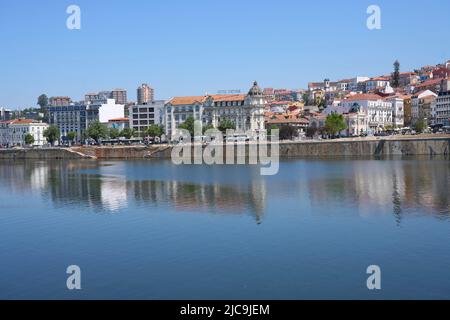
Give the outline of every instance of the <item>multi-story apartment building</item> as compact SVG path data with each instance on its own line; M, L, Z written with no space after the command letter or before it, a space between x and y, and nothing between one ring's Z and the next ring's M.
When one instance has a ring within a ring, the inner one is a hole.
M124 118L124 109L123 105L116 104L113 99L107 99L106 103L90 104L92 103L86 104L74 103L64 106L58 106L56 107L50 106L48 110L49 116L49 124L59 126L61 137L65 137L70 132L75 132L77 135L77 140L80 141L84 132L92 122L98 121L102 123L108 123L110 119L120 118Z
M203 124L212 126L218 128L221 122L225 120L229 120L234 123L236 127L236 131L258 133L263 132L265 127L264 122L264 114L265 102L262 91L255 82L247 95L218 95L208 96L205 101L203 111Z
M196 120L202 121L203 106L206 96L187 96L183 97L175 97L166 103L164 110L164 118L166 135L170 137L174 134L176 129L178 128L181 123L185 122L187 118L192 117Z
M70 104L71 102L71 98L66 96L58 96L56 97L50 97L49 102L50 106L65 106Z
M112 92L110 91L100 91L102 92L94 93L89 93L85 95L85 103L87 104L92 103L90 104L95 104L102 103L107 101L107 99L112 99Z
M413 95L411 101L411 123L414 124L418 122L416 121L422 120L426 120L428 124L432 124L431 106L435 101L438 95L430 90L424 90Z
M152 101L145 104L139 105L135 105L129 106L129 126L137 132L141 134L147 130L149 126L155 124L164 126L164 105L165 101L160 100L158 101Z
M365 82L365 92L369 92L373 91L377 89L384 89L389 83L390 85L390 78L388 77L373 77L375 78L371 78Z
M347 90L353 92L363 91L364 88L365 90L365 82L369 80L370 78L368 77L362 76L358 76L356 77L348 80Z
M34 140L33 146L42 146L47 143L47 142L44 136L44 131L48 128L48 124L34 120L28 119L18 119L12 120L0 121L0 146L14 146L18 145L22 146L25 145L25 136L29 134L33 136Z
M147 84L142 84L137 90L137 104L139 105L143 105L152 102L154 99L154 89Z
M0 110L0 120L8 120L12 119L14 113L12 112L14 111L1 107Z
M403 99L396 96L384 99L380 96L372 94L356 94L342 101L337 105L329 106L324 110L324 114L329 114L334 112L345 115L354 114L352 117L348 117L349 124L349 128L348 134L359 134L364 133L373 134L383 130L387 127L404 127L404 112Z
M127 103L127 91L123 89L115 89L111 91L111 98L115 100L116 104L120 104L123 105Z
M432 123L435 125L450 126L450 79L444 79L441 84L441 89L435 101L432 106Z
M216 128L225 120L230 120L236 125L236 131L256 133L264 132L264 115L265 101L263 92L255 80L252 87L247 94L232 94L180 97L172 98L165 106L165 110L164 114L166 133L169 137L172 137L179 125L185 121L188 117L192 117L196 120L200 120L204 126L211 125Z

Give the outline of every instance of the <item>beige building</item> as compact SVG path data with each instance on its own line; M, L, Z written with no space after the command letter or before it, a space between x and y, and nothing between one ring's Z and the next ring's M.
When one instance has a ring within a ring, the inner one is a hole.
M437 97L437 94L430 90L425 90L413 95L412 97L411 116L411 120L412 124L416 123L420 120L426 120L429 125L432 121L431 111L432 109L432 105L435 101Z
M125 105L127 102L127 91L123 89L115 89L111 91L111 98L115 100L116 102L116 104L120 104Z
M154 89L147 84L142 84L137 90L137 104L140 105L146 104L151 102L154 101Z
M49 104L52 106L58 107L59 106L66 106L70 104L71 102L71 98L66 96L58 96L54 97L50 97L49 100Z

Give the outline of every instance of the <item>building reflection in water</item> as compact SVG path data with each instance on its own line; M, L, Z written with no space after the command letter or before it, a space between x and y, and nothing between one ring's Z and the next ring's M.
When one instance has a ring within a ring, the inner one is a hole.
M415 212L422 214L430 214L447 219L450 214L449 192L450 184L450 164L449 160L437 161L425 161L417 160L369 161L337 162L338 168L342 170L337 174L331 174L326 171L308 179L309 196L313 205L320 205L328 207L331 213L336 206L356 207L352 211L361 215L368 215L376 213L392 213L400 224L403 214Z
M50 200L57 209L71 207L86 209L91 209L97 212L114 212L128 207L131 200L135 206L164 206L171 207L177 211L213 213L224 214L252 214L258 223L262 220L265 209L266 194L265 181L261 181L248 185L233 185L190 183L171 180L164 181L148 180L128 180L124 177L107 174L101 174L102 168L94 163L84 162L22 162L10 163L0 162L0 179L5 187L12 189L17 193L33 191L38 192L45 198Z
M115 212L133 206L169 207L176 211L227 214L251 214L259 224L262 220L268 202L283 211L284 199L303 201L306 197L311 202L313 215L317 207L319 212L334 212L337 206L348 206L350 214L369 215L386 213L393 214L399 224L405 214L429 214L441 218L449 218L450 161L407 160L403 161L364 161L302 162L302 166L307 166L306 173L294 182L284 180L282 175L266 178L262 178L233 184L223 182L220 177L209 183L176 181L172 179L163 180L130 180L125 176L117 176L103 173L111 170L102 171L102 166L95 162L73 162L69 161L41 162L0 162L0 187L10 192L18 194L29 192L46 198L57 208L69 207L92 210L101 213ZM301 202L298 206L299 213L302 208Z

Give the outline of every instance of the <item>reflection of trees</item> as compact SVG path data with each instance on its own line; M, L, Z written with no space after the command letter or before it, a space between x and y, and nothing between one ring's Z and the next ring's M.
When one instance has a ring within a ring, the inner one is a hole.
M248 185L226 185L218 183L208 184L175 181L134 180L128 181L120 177L98 174L98 166L93 162L76 162L62 161L60 162L29 162L0 164L0 179L11 186L18 193L31 189L35 189L48 199L58 208L68 207L92 209L96 211L114 211L128 206L128 202L132 200L137 205L168 206L180 211L233 214L242 214L250 212L259 222L265 210L266 192L264 181ZM93 169L92 173L83 169Z

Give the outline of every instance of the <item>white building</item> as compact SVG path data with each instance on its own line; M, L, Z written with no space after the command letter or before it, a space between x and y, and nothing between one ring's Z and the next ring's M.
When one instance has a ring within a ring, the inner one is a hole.
M327 115L333 113L333 112L346 115L353 115L347 117L349 129L348 134L359 134L364 133L373 134L382 130L388 126L403 127L404 123L404 110L403 99L396 97L392 97L384 99L380 96L372 94L356 94L344 100L343 100L337 105L329 106L322 112Z
M176 129L190 117L192 117L196 120L202 120L203 108L203 104L206 97L204 96L187 96L183 97L176 97L167 102L164 109L164 119L165 125L166 135L170 137L174 134Z
M372 91L378 89L382 89L386 88L387 85L390 84L390 79L386 77L377 77L369 79L365 82L366 86L366 92Z
M145 132L150 125L165 125L164 120L164 105L165 101L161 100L157 101L152 101L145 104L139 105L133 105L129 106L129 127L139 132Z
M204 105L203 124L212 126L218 128L221 122L225 120L228 120L234 123L236 127L236 131L258 133L265 131L264 116L265 101L262 91L256 82L256 80L247 95L218 95L208 96L205 101Z
M108 123L109 120L117 118L123 118L124 116L124 105L122 104L116 104L115 100L113 99L106 99L106 101L96 104L91 104L89 107L94 108L98 107L98 112L99 122L104 123Z
M357 76L349 81L347 90L351 91L356 92L360 91L361 87L360 84L365 82L366 81L367 81L371 78L367 77L363 77Z
M450 126L450 80L448 79L443 81L441 86L441 90L435 101L432 105L431 110L432 123L436 125Z
M263 93L256 80L247 95L243 94L228 94L199 96L177 97L170 100L165 106L164 116L166 132L167 136L172 136L177 128L190 117L200 121L204 126L211 125L216 128L225 120L231 120L235 125L237 131L257 133L264 131L264 115L265 101Z
M25 145L25 137L29 134L33 136L34 140L33 146L42 146L47 143L46 139L43 134L46 129L48 128L48 124L40 122L34 120L24 119L17 119L15 120L4 121L0 122L0 145L6 146Z

